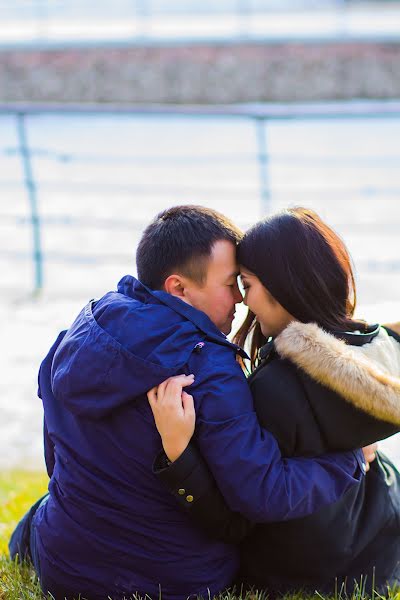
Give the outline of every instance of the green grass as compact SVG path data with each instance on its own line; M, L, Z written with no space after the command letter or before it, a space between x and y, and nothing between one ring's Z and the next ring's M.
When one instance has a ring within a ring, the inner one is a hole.
M10 561L8 557L8 540L14 528L20 519L34 502L46 492L48 479L46 474L34 472L12 471L0 472L0 600L37 600L42 599L39 586L32 569L27 565L21 566Z
M22 566L9 560L7 547L10 535L19 520L36 500L46 492L48 480L45 473L19 471L0 472L0 600L43 600L39 585L32 568L26 564ZM359 587L348 597L343 590L338 589L332 598L327 598L317 593L312 596L306 596L300 592L294 595L286 595L283 600L365 600L367 597L363 591L363 586L361 581ZM219 595L218 600L267 600L268 596L258 592L242 594L229 591ZM380 600L384 598L391 600L400 600L400 588L388 590L384 597L375 593L372 600ZM151 600L147 596L144 600Z

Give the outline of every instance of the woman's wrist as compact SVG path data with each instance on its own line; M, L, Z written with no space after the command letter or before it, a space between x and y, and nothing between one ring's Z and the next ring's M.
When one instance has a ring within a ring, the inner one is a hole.
M168 459L171 463L177 460L183 453L186 449L189 443L181 444L177 444L176 440L171 440L171 443L167 440L163 440L163 445L164 451Z

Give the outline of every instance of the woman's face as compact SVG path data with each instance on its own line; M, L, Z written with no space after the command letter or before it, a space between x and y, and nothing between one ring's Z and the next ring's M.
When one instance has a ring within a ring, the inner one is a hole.
M255 315L260 325L263 335L267 337L275 337L292 321L296 319L277 302L260 281L257 276L243 267L240 267L240 275L244 292L244 296L243 301Z

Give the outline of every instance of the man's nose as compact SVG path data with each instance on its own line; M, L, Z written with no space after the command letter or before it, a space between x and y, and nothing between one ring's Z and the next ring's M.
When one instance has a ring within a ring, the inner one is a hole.
M243 301L243 298L238 285L237 283L234 288L234 298L235 304L240 303Z

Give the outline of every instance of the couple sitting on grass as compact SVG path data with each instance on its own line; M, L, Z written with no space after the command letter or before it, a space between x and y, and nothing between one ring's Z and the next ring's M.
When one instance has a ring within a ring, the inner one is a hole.
M117 289L86 305L68 330L61 332L39 369L39 395L43 401L45 457L50 480L48 494L36 503L18 525L10 541L10 555L31 559L44 592L51 592L56 600L77 597L99 600L129 598L135 594L168 600L181 600L196 594L207 598L233 585L267 590L270 598L294 590L332 592L346 582L348 592L361 578L379 591L400 581L400 475L388 459L374 448L359 450L400 431L400 337L391 326L371 325L353 318L356 297L350 259L343 242L312 210L291 208L255 224L244 236L232 222L213 210L197 206L178 206L160 213L144 232L136 252L138 278L123 276ZM250 313L232 343L228 338L237 304L244 301ZM244 299L238 287L238 274L244 289ZM246 380L246 363L252 370Z

